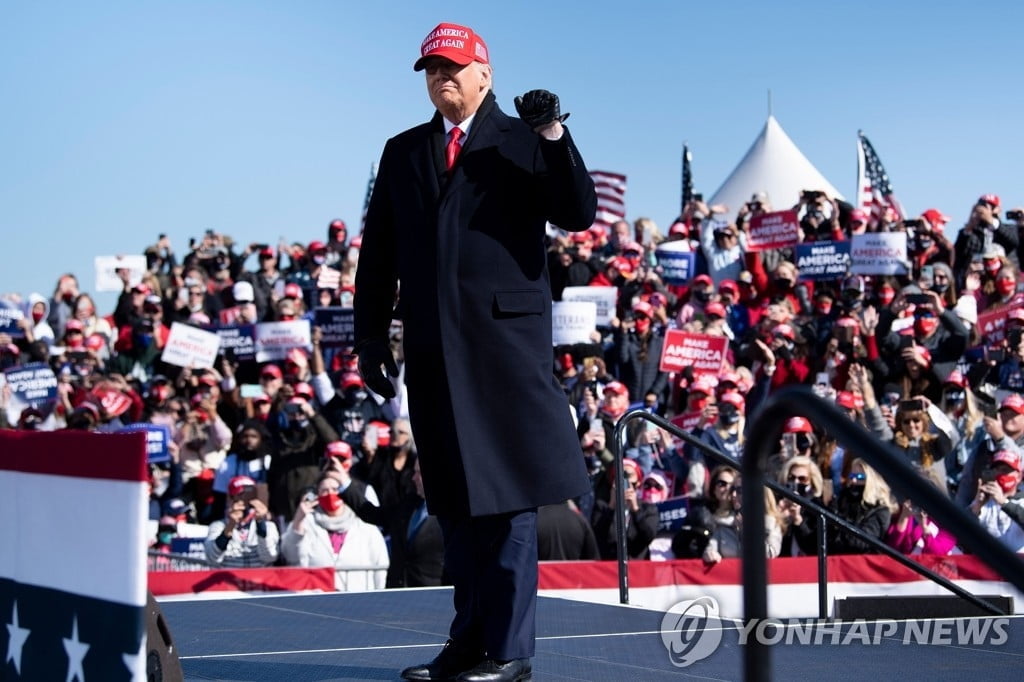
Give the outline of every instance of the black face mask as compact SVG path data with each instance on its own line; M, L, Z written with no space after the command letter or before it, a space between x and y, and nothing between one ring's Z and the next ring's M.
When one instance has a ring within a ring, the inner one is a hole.
M793 280L786 278L776 278L774 281L775 287L780 290L789 290L793 285Z
M949 283L932 283L931 290L941 295L945 293L949 288Z
M719 407L719 420L725 425L735 425L740 419L740 414L736 407L730 404L724 404Z
M709 290L697 290L692 294L696 300L701 303L706 303L712 300L712 292Z

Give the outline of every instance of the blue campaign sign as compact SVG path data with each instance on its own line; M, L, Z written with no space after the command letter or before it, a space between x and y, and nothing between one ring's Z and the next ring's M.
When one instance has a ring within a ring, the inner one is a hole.
M0 333L6 333L12 337L19 338L24 337L24 331L17 323L24 318L24 314L18 306L10 301L0 300Z
M823 241L796 245L795 250L796 263L800 280L825 280L843 278L847 273L851 265L850 241Z
M133 423L123 427L119 432L145 432L147 436L147 454L149 463L156 463L169 461L171 457L168 446L171 436L169 426L146 423Z
M657 504L659 516L659 523L658 532L678 531L685 523L688 513L688 509L689 499L684 497L673 497Z
M171 544L171 553L184 555L201 559L205 559L204 538L181 538L177 537L172 539Z
M9 419L12 415L15 423L24 409L32 407L40 411L45 419L52 413L57 403L58 380L51 368L45 363L33 363L4 370L5 380L10 389L8 412Z
M214 330L220 338L220 348L219 353L224 355L229 349L234 355L236 361L251 361L255 359L255 325L250 324L244 325L219 327Z
M354 312L352 308L330 307L315 309L313 325L320 327L322 334L321 345L325 348L344 348L354 346Z
M676 250L682 242L668 242L658 247L655 252L661 277L666 284L677 285L683 285L690 281L695 273L695 252Z

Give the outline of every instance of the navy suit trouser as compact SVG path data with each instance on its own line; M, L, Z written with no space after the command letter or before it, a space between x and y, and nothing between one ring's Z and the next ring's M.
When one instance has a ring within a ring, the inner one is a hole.
M445 544L445 570L454 587L454 605L456 613L450 628L450 636L457 646L496 660L507 660L533 657L536 631L535 619L538 574L536 508L514 512L476 517L439 517Z

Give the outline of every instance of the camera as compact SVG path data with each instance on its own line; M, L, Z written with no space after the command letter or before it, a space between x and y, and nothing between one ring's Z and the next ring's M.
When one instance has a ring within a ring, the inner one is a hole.
M900 402L899 407L899 411L904 412L917 411L921 411L925 410L923 401L919 399L913 399L911 400L905 400Z
M701 193L694 193L693 196L693 201L702 202L703 200L703 194Z
M907 219L903 221L904 226L909 230L914 229L919 229L923 227L923 221L920 219Z
M991 468L986 468L981 471L980 476L982 483L988 483L996 481L997 472Z
M1007 211L1005 215L1007 220L1020 221L1024 218L1024 213L1019 210L1010 210L1012 211Z

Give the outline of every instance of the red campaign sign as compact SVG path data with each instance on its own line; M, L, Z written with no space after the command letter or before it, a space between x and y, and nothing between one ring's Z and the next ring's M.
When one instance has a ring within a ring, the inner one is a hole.
M696 428L700 426L703 419L703 411L696 411L694 412L689 412L678 415L670 419L671 423L677 426L684 431L691 432Z
M726 337L685 332L677 329L672 329L667 332L660 360L660 370L667 372L679 372L688 367L692 367L694 374L709 374L719 376L725 361L728 341Z
M1024 295L1016 294L1009 303L986 309L978 314L977 324L978 330L985 343L991 345L1005 340L1005 329L1009 312L1024 306Z
M799 223L796 211L788 210L756 215L751 220L747 236L747 251L758 251L782 248L797 245L799 238Z

